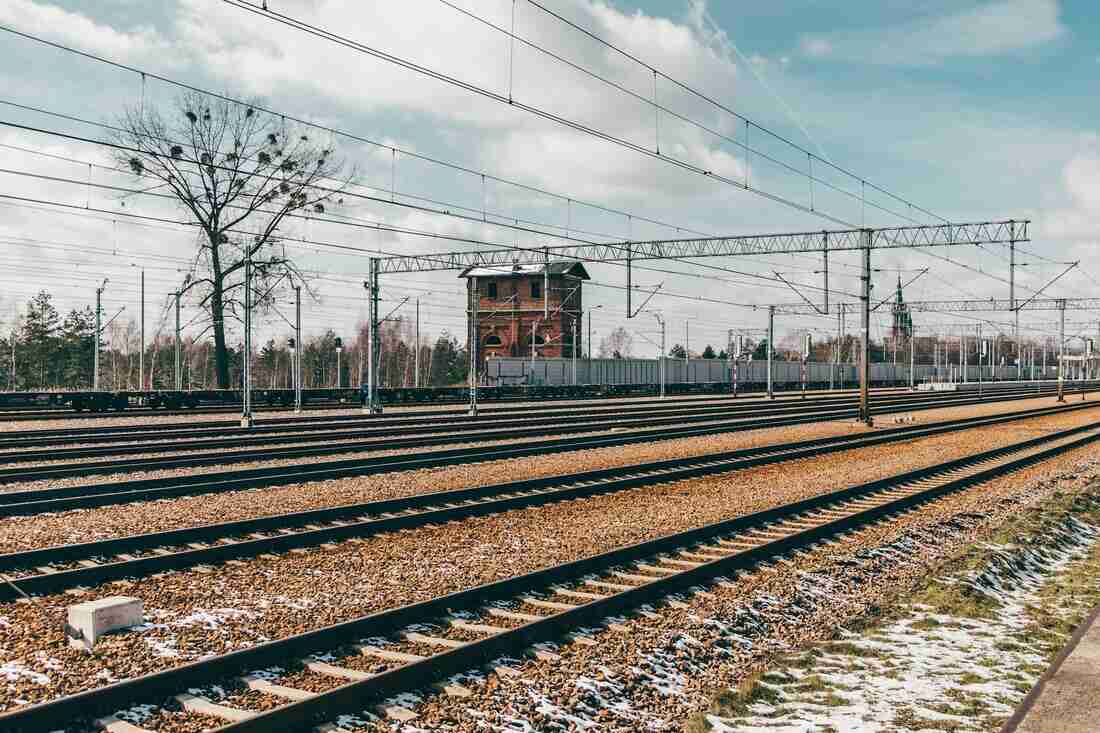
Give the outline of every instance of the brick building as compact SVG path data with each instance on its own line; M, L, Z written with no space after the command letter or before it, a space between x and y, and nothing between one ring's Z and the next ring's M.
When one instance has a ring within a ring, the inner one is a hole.
M486 267L477 266L466 269L458 276L467 280L468 324L474 319L469 309L473 302L472 287L477 286L477 319L478 347L477 362L481 372L485 367L485 359L492 356L531 356L533 339L537 357L573 357L575 347L579 356L580 343L574 343L574 324L579 335L583 310L582 283L590 278L582 264L573 260L541 264Z

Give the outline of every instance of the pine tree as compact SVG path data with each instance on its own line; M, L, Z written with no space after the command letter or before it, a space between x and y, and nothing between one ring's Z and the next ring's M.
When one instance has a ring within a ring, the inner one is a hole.
M18 338L17 350L17 374L24 389L45 389L60 382L57 366L58 360L58 328L59 314L51 302L52 296L43 289L29 301Z
M715 352L711 345L707 344L700 356L704 359L713 359L717 357Z
M71 310L61 325L57 363L59 372L58 384L75 389L92 387L95 343L95 311L88 305L83 310Z

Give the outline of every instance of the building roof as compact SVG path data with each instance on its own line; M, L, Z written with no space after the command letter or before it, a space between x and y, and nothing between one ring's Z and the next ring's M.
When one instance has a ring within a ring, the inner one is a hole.
M556 261L548 263L497 265L482 265L472 266L462 271L458 277L462 278L477 277L513 277L537 275L543 275L548 267L550 275L562 275L589 281L590 277L583 265L578 261Z

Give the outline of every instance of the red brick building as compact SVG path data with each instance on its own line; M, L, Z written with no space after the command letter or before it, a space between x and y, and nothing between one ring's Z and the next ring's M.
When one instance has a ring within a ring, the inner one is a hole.
M468 324L475 318L469 309L474 301L472 289L476 281L477 293L476 331L479 337L477 360L480 371L484 369L486 358L493 356L531 356L533 341L536 357L573 357L575 347L579 357L581 319L583 311L582 283L590 278L582 264L574 261L562 261L545 265L477 266L466 269L458 276L467 280ZM574 325L579 338L574 344Z

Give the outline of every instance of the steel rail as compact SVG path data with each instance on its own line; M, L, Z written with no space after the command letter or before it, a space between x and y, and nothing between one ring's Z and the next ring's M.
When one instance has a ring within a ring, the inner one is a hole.
M195 527L0 554L0 571L9 576L10 583L0 587L0 601L11 600L16 592L42 594L122 578L301 547L522 508L744 470L750 468L891 443L1094 408L1087 403L897 428L872 434L836 436L540 478L515 481L204 525ZM156 551L143 557L129 557L131 553ZM84 563L78 567L57 567L57 564ZM35 568L33 574L15 575L27 568Z
M60 407L32 409L17 407L0 407L0 418L7 420L24 421L63 419L95 419L132 416L136 417L149 416L239 413L242 405L238 402L225 405L202 405L192 408L167 409L157 408L127 408L121 411L109 410L98 412L75 412L72 408ZM652 398L658 394L658 385L654 384L609 385L629 387L636 391L619 396L603 394L542 397L529 395L501 397L488 394L479 395L479 401L500 405L528 402L555 402ZM302 405L305 412L346 408L351 409L358 401L340 403L334 400L323 402L316 401ZM425 404L462 406L466 404L466 398L449 398L422 402L402 403L394 406ZM292 409L292 405L274 405L260 404L253 409L259 412L284 412ZM728 386L725 382L693 383L718 390ZM792 383L788 388L777 386L776 391L798 393L799 387ZM681 395L706 394L710 392L685 392ZM905 389L900 386L880 389ZM415 388L391 388L403 390ZM713 393L721 395L725 391Z
M856 402L854 397L775 403L712 403L700 405L662 404L631 407L623 409L607 408L596 410L533 410L505 416L472 417L468 415L428 416L412 415L396 417L362 418L350 427L319 424L304 426L263 426L225 431L199 430L170 433L166 440L162 431L156 428L154 436L145 435L145 442L135 442L137 437L95 436L88 439L77 437L60 440L49 438L6 441L0 437L0 464L27 461L50 460L199 449L212 449L285 443L325 441L438 432L462 429L466 435L469 430L559 424L564 425L613 419L627 419L632 416L703 416L721 412L723 417L738 414L758 415L808 409L812 406L839 405ZM926 396L906 395L902 402L930 398ZM68 443L95 443L108 445L84 445L64 447ZM891 396L885 404L891 404L901 396Z
M385 421L431 417L468 418L466 409L412 410L402 411L397 410L380 415L370 415L360 412L325 415L270 418L259 420L252 429L240 428L239 420L187 421L155 424L158 433L197 430L220 430L230 434L237 433L248 434L257 430L276 428L294 429L300 426L306 427L348 422L353 423L377 424ZM542 413L551 412L565 413L586 410L615 410L664 405L683 405L742 404L765 403L765 393L741 394L735 397L728 393L710 395L671 397L662 400L656 397L632 399L627 397L588 401L550 400L487 408L479 411L494 416L522 415L536 408ZM96 436L123 436L127 434L148 432L149 423L138 424L38 429L0 433L0 446L28 439ZM859 393L855 389L832 392L812 392L808 399L850 399ZM912 393L909 389L883 388L871 392L879 399ZM803 400L799 393L778 395L771 403L784 403Z
M484 609L489 604L511 601L527 602L528 593L560 594L562 583L584 583L584 578L649 561L659 565L641 583L610 592L575 594L554 613L425 658L401 664L388 670L223 726L219 731L244 732L300 729L344 713L365 710L370 704L403 691L421 688L503 656L518 656L537 642L556 640L566 633L735 571L752 568L759 563L914 508L943 496L981 484L1100 440L1100 427L1089 424L1033 438L1021 442L891 477L821 494L815 497L650 540L401 607L385 610L339 623L0 714L0 725L13 733L36 733L64 726L78 719L107 715L137 703L161 700L167 696L253 670L301 659L368 637L391 637L413 624L439 623L458 612ZM637 566L628 576L638 578L643 569ZM673 553L697 560L676 560ZM769 535L754 534L767 528Z
M244 429L234 435L213 437L206 430L196 436L172 434L169 439L143 442L98 440L109 445L83 445L64 448L66 442L85 443L80 438L62 442L46 440L43 448L22 443L6 444L0 438L0 465L26 462L68 460L102 457L226 449L260 445L265 447L259 454L284 453L283 449L271 449L280 444L300 447L313 443L325 443L325 454L357 449L373 438L391 439L396 436L458 433L463 440L481 438L487 431L508 429L507 436L528 437L553 433L587 431L594 429L700 422L710 419L727 419L743 416L756 418L857 403L855 397L780 403L681 405L656 405L631 408L626 410L572 411L564 415L549 411L530 412L521 416L480 418L467 416L429 417L412 416L373 422L364 419L364 426L350 429L334 429L328 426L308 427L281 426L255 431ZM930 396L926 393L899 395L881 398L880 407L933 401L945 403L966 397ZM257 452L243 454L221 453L230 458L255 459ZM488 439L498 439L498 434L488 433ZM387 441L386 449L396 447ZM159 429L155 437L162 437Z
M622 446L654 441L712 435L746 429L760 429L812 423L828 419L854 418L857 408L847 408L829 413L818 412L751 422L737 421L681 428L672 428L538 440L513 444L451 448L417 454L401 454L293 465L231 470L214 473L140 479L97 484L0 492L0 516L58 511L189 495L223 492L382 473L423 469L579 450ZM5 481L37 481L68 474L45 467L16 474L0 472ZM953 403L957 406L981 402L976 400Z

